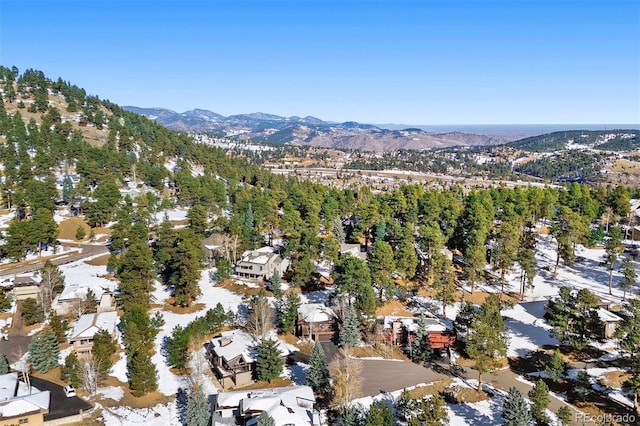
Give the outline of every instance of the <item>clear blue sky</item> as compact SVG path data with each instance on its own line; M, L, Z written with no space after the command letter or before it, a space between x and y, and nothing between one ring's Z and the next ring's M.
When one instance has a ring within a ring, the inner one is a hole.
M417 124L640 123L640 1L516 0L492 1L329 1L221 1L211 0L101 1L97 0L65 1L0 0L0 64L38 69L53 78L61 77L96 95L122 105L169 108L179 112L195 108L208 109L225 115L260 111L282 115L312 115L326 120Z

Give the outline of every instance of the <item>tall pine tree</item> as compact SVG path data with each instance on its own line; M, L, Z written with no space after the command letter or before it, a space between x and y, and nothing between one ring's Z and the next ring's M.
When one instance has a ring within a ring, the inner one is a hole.
M505 419L504 426L529 426L533 423L533 418L529 410L528 405L519 389L511 387L504 401L502 414L504 421Z
M281 375L283 370L284 361L281 357L281 352L277 345L277 341L270 339L266 339L261 341L257 349L256 374L258 380L270 382Z
M189 396L187 404L185 422L186 426L208 426L211 421L210 405L204 392L202 386L196 385Z
M307 375L307 383L313 388L314 392L324 395L328 391L330 383L330 376L329 369L324 350L319 342L316 342L312 350L309 362L310 366Z
M60 351L58 342L56 336L50 328L47 328L34 338L29 345L29 358L35 369L41 373L45 373L59 365L58 359Z

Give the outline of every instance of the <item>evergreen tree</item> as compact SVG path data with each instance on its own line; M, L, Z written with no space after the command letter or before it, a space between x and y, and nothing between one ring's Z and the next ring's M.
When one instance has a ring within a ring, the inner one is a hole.
M61 380L68 382L75 387L80 387L80 380L78 374L79 363L76 354L72 352L65 359L65 364L61 368Z
M11 300L9 297L6 293L4 287L0 286L0 312L4 312L10 309L11 307Z
M87 235L84 226L80 225L79 225L76 230L75 237L76 240L83 240Z
M152 361L150 351L139 350L128 356L128 362L129 384L133 395L139 397L151 392L157 390L158 380L156 367Z
M211 420L210 405L204 392L202 386L195 386L189 396L187 404L185 422L185 426L209 426Z
M103 377L109 372L113 364L111 357L117 351L117 344L107 330L99 330L94 336L93 345L91 351L92 356L99 366Z
M442 254L438 253L434 259L434 278L433 285L436 291L435 298L442 303L442 314L446 319L446 306L455 301L455 292L456 288L455 283L455 275L452 263L450 259Z
M55 335L50 328L47 328L35 337L29 344L29 358L35 369L41 373L45 373L59 365L58 361L59 351L59 345Z
M361 426L361 418L359 410L355 407L347 406L342 418L342 426Z
M149 296L152 289L153 269L153 261L150 250L146 243L135 241L129 248L122 257L115 276L120 280L119 291L117 298L119 303L126 312L134 305L142 305L146 310L149 306Z
M342 347L350 348L356 346L360 340L359 323L356 312L354 308L350 306L345 308L344 320L341 328L339 333L340 343Z
M217 269L215 275L215 279L217 282L221 282L227 279L231 276L232 270L232 265L230 261L224 258L216 260L216 267Z
M280 274L278 270L275 270L271 278L270 283L270 289L274 294L277 298L278 297L280 296L282 292L281 287L281 279Z
M411 359L415 362L425 362L432 358L433 350L430 343L429 334L427 330L427 325L425 316L421 315L418 320L416 333L410 348Z
M290 291L280 303L280 308L279 317L282 333L294 333L298 310L301 304L300 296L295 291Z
M505 421L502 425L509 426L530 426L533 422L533 418L529 410L529 408L521 392L516 387L511 387L504 401L502 416Z
M560 425L558 426L567 426L571 425L571 420L572 422L573 416L571 411L565 404L558 409L557 414L556 412Z
M188 352L190 341L190 333L188 327L183 327L179 325L176 325L173 330L171 336L167 339L166 350L169 364L176 368L185 368L188 360Z
M0 375L3 375L9 373L9 369L10 370L8 362L5 355L4 354L0 354Z
M532 403L531 408L531 414L534 420L539 424L548 424L550 420L545 411L550 403L549 388L543 380L539 379L535 384L533 388L529 391L528 396Z
M562 355L560 351L555 351L552 355L544 370L548 377L553 380L556 381L564 377L565 364Z
M178 306L188 307L201 293L199 286L200 272L202 268L203 252L201 239L191 229L184 229L179 231L176 244L170 264L170 272L168 282L174 288L174 304Z
M49 326L53 332L56 337L57 341L61 344L66 342L67 338L66 333L68 329L68 322L59 317L55 311L51 311L49 319Z
M470 302L466 301L461 303L462 304L457 316L454 321L454 326L457 333L461 335L465 335L468 331L475 318L476 312L475 306Z
M261 341L257 349L256 374L258 380L270 382L281 375L283 370L284 361L281 357L280 349L277 346L277 341L266 339Z
M33 298L27 298L22 302L21 309L21 315L25 323L25 325L29 326L44 321L44 315L43 310L40 304Z
M320 342L316 342L312 350L309 362L310 366L307 372L307 383L313 388L314 392L324 395L328 391L330 383L330 377L328 365L324 351Z
M630 257L625 257L623 261L622 267L623 279L618 285L623 288L624 293L623 296L623 300L626 300L627 291L632 290L636 283L636 277L637 277L635 265L633 261Z
M467 353L475 362L474 368L479 372L478 383L478 391L481 392L482 376L483 372L491 372L500 367L500 363L497 357L505 357L507 348L507 337L505 328L500 311L500 303L497 295L491 294L481 306L474 320L466 337L466 349Z
M496 236L496 246L492 256L496 269L500 270L501 293L504 293L505 278L505 274L511 270L514 264L517 259L519 243L520 243L519 233L520 227L519 218L512 211L507 217L503 219Z
M265 411L261 411L259 418L258 416L257 426L274 426L276 425L275 420Z
M607 241L605 246L606 254L606 258L607 268L609 271L609 294L612 295L612 290L613 272L615 268L615 264L618 260L618 256L624 251L624 247L622 243L623 238L623 234L621 229L618 225L611 228L610 237Z
M373 283L379 288L379 299L384 299L383 295L386 294L386 299L393 297L395 295L393 281L391 274L395 269L394 257L392 248L386 241L378 240L373 245L371 255L368 261Z
M449 420L445 402L439 393L428 398L423 398L414 405L408 424L410 426L442 426L447 425Z
M578 373L574 383L573 392L576 398L581 401L584 401L585 397L590 393L592 389L591 380L586 370L582 370L578 372Z
M364 426L394 426L394 416L393 412L389 406L383 401L378 401L371 405L369 410L365 418L364 422Z

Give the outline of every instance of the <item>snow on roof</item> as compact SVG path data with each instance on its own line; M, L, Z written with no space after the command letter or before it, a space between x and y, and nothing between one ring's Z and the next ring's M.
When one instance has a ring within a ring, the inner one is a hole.
M14 397L17 388L18 376L18 372L8 373L9 374L0 375L0 402Z
M228 331L222 332L220 337L212 339L213 350L218 356L230 361L242 354L247 362L254 362L257 360L254 348L257 343L252 335L241 330L236 329Z
M384 328L391 328L393 322L400 322L405 329L410 332L416 332L418 328L419 317L386 316L384 318ZM447 329L443 322L438 319L426 317L424 319L426 326L426 331L431 332L439 332L446 331Z
M91 338L98 332L101 330L105 330L112 334L118 322L118 317L117 312L112 311L110 312L106 312L82 315L78 320L73 330L70 340L75 340Z
M255 250L247 251L243 253L240 261L255 264L259 264L263 265L268 263L270 259L279 256L273 251L275 250L271 247L266 246Z
M307 304L301 304L298 310L298 312L302 317L304 321L308 323L315 322L324 322L337 317L334 311L328 307L323 304L317 303L311 303Z
M222 332L220 336L211 340L213 350L218 357L222 357L228 361L242 355L247 362L255 362L257 358L256 348L259 343L252 335L242 330L238 329ZM279 340L276 340L278 348L283 356L289 355L291 351L285 343Z
M65 285L65 286L62 292L58 297L58 301L67 301L79 299L85 299L89 289L91 289L98 301L106 290L112 292L115 290L115 283L107 281L108 287L104 287L101 279L101 284L91 283L84 284L72 283Z
M598 315L601 321L606 322L617 322L622 321L622 318L607 310L599 307L598 311Z
M630 202L630 210L636 214L636 216L640 216L640 199L631 199Z
M50 391L44 391L14 398L6 401L0 402L0 417L15 417L26 414L39 411L43 409L48 411L50 400Z
M287 424L302 425L308 425L313 424L313 405L316 399L310 386L292 386L287 387L229 392L223 392L218 395L217 407L238 407L241 412L246 414L266 411L274 420L276 426L282 426Z

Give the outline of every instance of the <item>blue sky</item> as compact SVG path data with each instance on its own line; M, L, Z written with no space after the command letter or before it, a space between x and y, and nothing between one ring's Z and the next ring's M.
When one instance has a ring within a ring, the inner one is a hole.
M482 1L330 1L230 1L202 0L56 1L0 0L0 64L38 69L53 78L62 77L94 94L122 105L169 108L180 112L197 107L227 115L260 111L283 115L312 115L326 120L418 124L549 124L640 123L640 1L530 1L526 0Z

